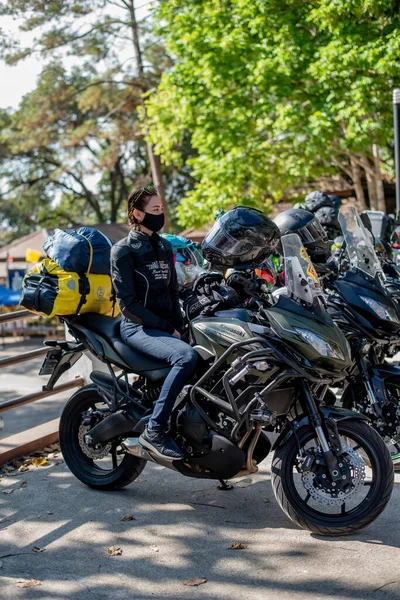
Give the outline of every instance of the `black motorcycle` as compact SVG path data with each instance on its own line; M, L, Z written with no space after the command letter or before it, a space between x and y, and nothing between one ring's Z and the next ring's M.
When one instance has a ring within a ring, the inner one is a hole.
M328 300L330 312L334 320L345 334L351 346L354 361L349 373L349 378L343 382L344 386L341 402L345 408L359 411L370 419L372 425L390 447L393 461L398 463L400 455L400 368L385 361L394 354L400 346L400 322L398 304L393 295L396 291L384 275L381 263L374 249L371 239L363 225L355 208L349 207L346 214L340 213L339 219L343 232L348 263L347 270L338 277L327 279L327 288L330 292Z
M135 480L150 460L189 477L219 480L226 489L226 480L258 471L257 465L273 450L271 479L275 497L286 515L299 526L323 535L346 535L369 524L382 512L389 500L394 484L393 467L388 449L363 414L322 404L329 387L342 380L351 364L350 351L347 341L328 313L315 271L297 235L283 237L288 294L270 308L261 307L253 312L240 309L218 311L212 316L198 316L190 325L190 339L200 358L196 375L177 398L170 420L171 433L186 455L183 460L165 461L140 446L138 439L148 420L161 385L169 370L169 366L136 353L122 342L119 333L120 319L88 314L65 320L76 342L47 342L51 347L42 372L51 374L49 388L82 351L89 350L108 367L108 373L94 371L91 375L92 382L75 393L64 407L60 422L59 438L65 462L76 477L89 486L104 490L121 488ZM272 448L267 432L279 434ZM127 381L130 372L140 376L134 383Z

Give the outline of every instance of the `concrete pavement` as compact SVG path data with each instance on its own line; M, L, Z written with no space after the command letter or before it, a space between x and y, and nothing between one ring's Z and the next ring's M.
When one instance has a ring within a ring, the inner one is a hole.
M280 510L273 496L270 481L270 462L265 460L258 474L235 481L235 490L228 492L218 491L214 482L184 478L156 465L147 465L137 482L118 492L99 492L86 487L76 480L63 464L36 468L32 471L0 479L0 597L4 600L30 599L51 600L100 600L104 599L139 600L235 599L258 600L323 600L327 599L394 600L400 599L400 533L398 512L400 505L400 475L396 475L396 487L389 506L381 517L367 529L352 537L332 539L319 538L294 526ZM25 580L37 579L42 585L22 589L16 585L21 578ZM184 580L206 577L207 582L197 587L184 586ZM112 546L121 547L122 555L110 556L107 549ZM246 544L248 549L230 550L232 543ZM121 521L121 516L133 514L134 520ZM33 552L35 546L45 551Z

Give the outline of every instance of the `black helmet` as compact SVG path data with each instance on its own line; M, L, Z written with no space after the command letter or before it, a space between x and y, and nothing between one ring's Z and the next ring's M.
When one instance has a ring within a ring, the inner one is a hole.
M306 209L314 213L317 209L327 206L334 207L334 203L332 199L324 192L319 191L315 191L308 194L305 199L305 205Z
M300 238L309 255L311 260L316 263L322 263L327 261L331 254L330 249L330 242L325 232L320 223L313 213L309 211L300 209L290 209L280 213L274 220L279 229L282 236L291 233L296 233Z
M209 262L226 267L232 267L240 265L258 266L278 245L280 238L279 230L272 220L256 209L239 206L222 215L205 238L202 244L202 251L204 256Z
M336 209L339 210L342 204L342 199L339 197L338 196L329 194L328 196L332 201L333 202Z

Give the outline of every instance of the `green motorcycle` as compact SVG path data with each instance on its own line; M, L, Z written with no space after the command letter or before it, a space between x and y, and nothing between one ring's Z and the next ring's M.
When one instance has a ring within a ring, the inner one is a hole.
M157 463L189 477L220 480L222 488L227 488L225 480L257 472L259 463L273 450L271 479L276 499L287 516L299 526L323 535L347 535L369 524L384 510L393 489L394 479L390 455L383 441L362 414L322 404L329 387L347 376L351 361L348 343L327 312L324 297L316 273L297 235L289 235L282 238L285 261L287 292L272 307L262 306L255 312L238 309L218 311L212 316L195 318L190 326L190 340L200 357L196 376L178 397L171 418L171 433L185 454L184 460L164 461L139 445L138 439L147 422L160 387L170 367L138 354L122 343L119 334L119 319L87 314L70 320L68 326L77 342L53 344L42 372L51 374L49 388L82 350L88 349L109 367L109 373L95 371L90 375L93 383L77 391L65 406L60 423L60 444L66 463L75 476L87 485L104 490L122 488L138 477L148 461ZM128 382L129 372L140 376L134 384ZM269 436L272 432L279 434L272 447ZM122 369L116 375L113 366Z

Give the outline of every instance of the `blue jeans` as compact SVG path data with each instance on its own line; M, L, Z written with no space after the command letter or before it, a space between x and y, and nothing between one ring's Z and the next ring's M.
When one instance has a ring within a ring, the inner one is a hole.
M151 430L164 431L168 425L168 420L176 399L195 369L197 361L197 352L188 344L166 332L160 330L145 328L129 321L123 320L121 324L121 337L124 343L136 351L155 359L168 362L172 367L163 384L160 395L154 406L153 412L147 427Z

